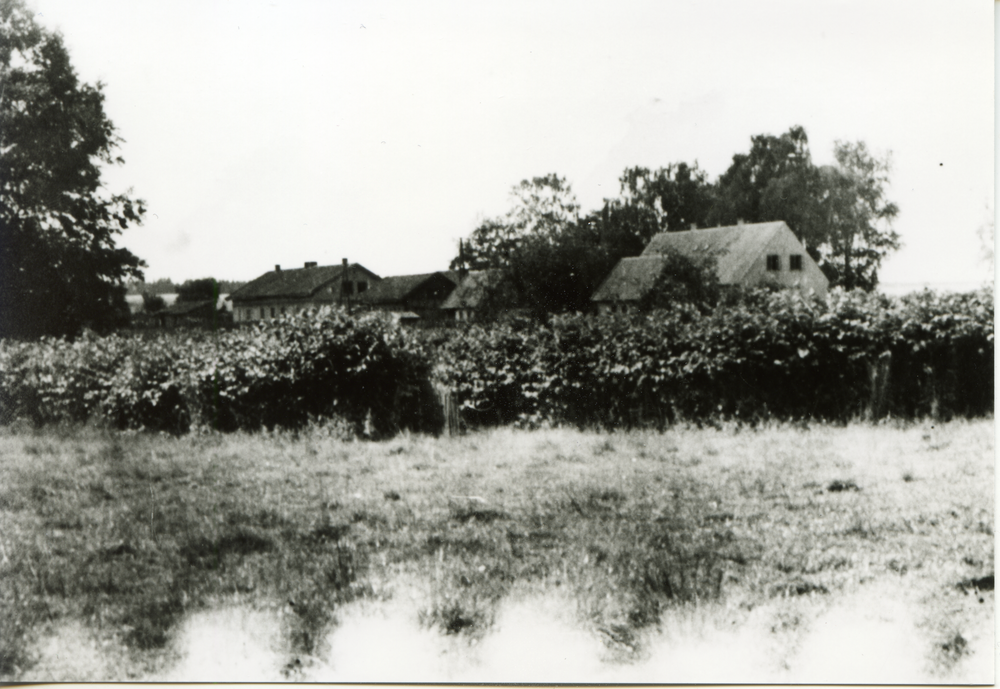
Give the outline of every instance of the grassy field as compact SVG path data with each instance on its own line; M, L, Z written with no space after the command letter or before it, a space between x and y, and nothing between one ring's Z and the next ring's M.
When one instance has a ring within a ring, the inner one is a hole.
M993 681L994 427L991 420L942 424L820 426L599 434L566 430L481 432L454 439L402 436L386 442L344 442L315 429L303 434L168 436L25 428L0 430L0 680L210 679L208 666L185 665L185 658L214 647L207 660L253 679L544 679L674 681ZM247 643L265 649L228 666L219 664L228 653L247 656ZM514 661L534 654L540 659L530 670ZM560 666L587 676L558 675Z

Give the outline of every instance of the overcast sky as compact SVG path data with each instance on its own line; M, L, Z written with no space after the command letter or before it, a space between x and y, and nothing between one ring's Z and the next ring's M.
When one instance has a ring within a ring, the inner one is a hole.
M569 180L585 212L618 193L617 178L625 167L697 161L714 181L756 133L781 134L796 124L806 127L814 163L831 163L834 140L863 140L876 151L893 151L891 197L902 209L895 225L906 247L884 264L882 282L957 282L986 278L977 232L994 206L994 7L988 0L788 0L661 0L649 2L352 2L265 0L28 0L45 26L61 30L81 79L105 82L106 112L120 130L126 163L104 175L112 192L130 188L149 205L145 224L124 233L120 242L148 262L147 277L251 279L277 265L336 264L345 256L384 276L444 269L479 220L504 213L512 184L554 171Z

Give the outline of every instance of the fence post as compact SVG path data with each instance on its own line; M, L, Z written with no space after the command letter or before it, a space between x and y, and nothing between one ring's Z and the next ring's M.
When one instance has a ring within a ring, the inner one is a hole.
M438 400L443 416L443 427L442 431L445 436L450 437L459 433L459 421L458 410L453 400L452 391L446 387L442 386L435 386Z
M872 421L882 418L886 415L890 380L891 358L891 352L887 349L873 362L868 362L868 370L870 382L870 395L868 407L866 414L867 418Z

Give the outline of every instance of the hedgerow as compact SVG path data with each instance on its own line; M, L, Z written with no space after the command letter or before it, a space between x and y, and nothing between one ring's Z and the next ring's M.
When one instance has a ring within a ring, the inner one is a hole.
M37 423L96 421L118 428L143 428L181 432L196 427L230 430L301 426L315 418L342 417L374 434L391 432L403 426L421 428L434 421L426 419L430 367L418 341L383 317L373 314L356 318L329 308L318 313L290 316L243 329L214 332L163 333L145 336L118 334L100 338L88 333L74 341L48 338L33 342L0 341L0 420L26 417Z
M432 331L409 331L376 314L353 316L339 310L292 316L228 331L117 335L0 343L0 422L25 417L37 423L96 421L118 428L144 428L182 432L194 427L224 430L297 427L334 416L378 436L401 429L437 430L442 422L432 386L449 387L468 425L517 424L530 427L546 424L611 427L738 419L753 423L766 418L845 420L862 416L971 416L993 413L993 294L987 290L961 295L916 294L900 299L855 292L833 291L825 301L804 299L790 293L753 293L728 300L707 313L683 305L641 316L556 315L543 323L527 320Z
M792 293L753 293L704 313L681 306L643 316L557 316L542 325L527 321L472 327L442 342L436 374L455 391L470 423L515 423L530 426L546 423L616 426L727 418L755 421L763 418L844 420L868 414L891 414L904 417L987 414L993 411L993 294L988 291L956 295L916 294L900 299L835 289L825 301L802 298ZM887 362L889 384L884 405L873 404L873 378L881 361Z

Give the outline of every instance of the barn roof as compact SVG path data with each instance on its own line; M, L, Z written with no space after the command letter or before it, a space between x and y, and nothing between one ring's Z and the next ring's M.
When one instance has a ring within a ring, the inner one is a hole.
M443 303L440 308L445 309L454 309L477 308L481 305L489 290L497 284L501 275L500 270L481 270L477 271L470 271Z
M658 255L622 258L590 298L593 301L633 301L641 299L654 285L661 273L667 260L666 256Z
M245 285L231 294L229 299L238 300L247 300L281 298L308 298L328 284L341 278L343 267L341 263L337 265L270 271ZM350 266L363 270L378 279L377 275L356 263Z
M359 296L357 300L375 304L383 304L400 302L404 300L412 293L420 287L430 281L446 282L454 286L458 282L443 271L433 273L384 277Z
M659 233L652 238L643 253L643 257L674 253L690 258L716 257L718 278L721 284L732 284L740 281L774 235L783 230L792 232L782 220L774 222L749 224L674 232Z

